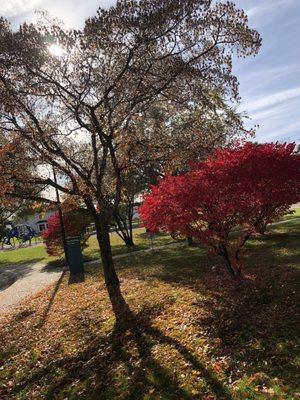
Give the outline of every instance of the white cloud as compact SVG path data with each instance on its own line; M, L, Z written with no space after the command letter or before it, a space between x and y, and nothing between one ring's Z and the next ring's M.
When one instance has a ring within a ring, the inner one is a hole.
M256 71L250 72L243 76L243 84L250 83L255 88L256 84L259 83L264 82L264 84L268 84L270 79L278 79L282 77L286 77L288 73L289 74L293 74L300 73L300 63L292 63L294 64L282 65L274 67L264 68L257 69Z
M259 129L255 138L257 140L260 142L263 142L275 140L293 142L300 143L300 121L295 121L290 123L286 123L285 125L278 129L278 127L274 124L265 124L263 131Z
M299 113L300 105L300 86L293 89L279 91L270 95L249 102L245 101L243 103L243 107L247 110L250 118L246 123L249 128L258 125L255 140L261 142L272 141L276 140L300 143L300 117Z
M284 102L269 108L262 112L256 113L251 115L252 119L251 120L253 124L258 124L257 134L255 139L262 142L273 140L290 141L300 142L300 119L298 111L299 107L298 98L293 100Z
M297 98L295 98L290 100L282 102L270 107L265 108L262 110L258 110L251 114L251 119L259 123L261 123L257 121L262 121L268 119L277 120L281 120L285 121L287 119L294 118L298 119L300 118L298 110L300 106L299 107L299 102Z
M292 89L291 89L280 91L256 100L251 101L245 104L246 106L247 111L253 111L262 109L268 107L272 106L281 102L289 100L296 97L300 96L300 86L297 87Z
M81 28L83 25L86 18L92 15L95 15L96 10L100 7L107 8L114 4L116 0L0 0L0 14L8 18L12 22L13 29L17 29L19 25L25 21L30 22L35 21L39 18L35 13L36 10L40 10L47 11L51 16L56 18L59 20L64 22L65 27L70 28Z
M247 73L241 74L239 76L241 84L240 91L241 89L242 99L250 99L259 93L263 93L265 92L270 93L275 87L283 83L291 82L290 86L297 82L300 71L300 64L294 63L295 64L282 65L282 66L267 68L257 68L257 70L253 72L251 71Z
M269 11L274 11L275 8L279 9L281 5L286 7L289 3L293 3L296 1L294 0L283 0L285 1L279 0L268 0L264 2L262 2L258 5L246 10L247 15L251 18L261 16L265 14Z
M44 1L42 0L3 0L5 1L0 1L0 15L4 16L5 17L14 17L21 14L32 11Z

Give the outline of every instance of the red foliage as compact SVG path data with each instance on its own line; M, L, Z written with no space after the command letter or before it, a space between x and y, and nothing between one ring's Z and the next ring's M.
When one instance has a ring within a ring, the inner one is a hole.
M233 276L240 275L240 261L239 256L241 249L252 234L265 232L267 224L278 219L288 211L291 205L300 200L300 155L295 153L295 145L274 143L260 144L247 143L247 144L228 149L219 149L205 162L194 164L192 172L182 176L168 176L161 180L158 186L151 186L151 193L145 196L144 203L139 210L140 215L147 228L155 231L161 229L168 232L178 232L187 236L192 237L206 245L224 258L229 271Z
M63 247L59 214L57 213L48 218L48 228L43 234L44 243L46 244L47 253L52 256L57 255L61 255L63 252ZM89 225L90 221L85 215L78 212L73 212L64 215L63 217L66 234L67 237L78 236L82 236L83 244L84 244L87 238L83 236L86 227Z

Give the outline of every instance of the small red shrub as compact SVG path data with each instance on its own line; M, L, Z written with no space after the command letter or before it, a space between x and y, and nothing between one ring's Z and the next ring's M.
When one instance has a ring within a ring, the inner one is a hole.
M43 237L46 247L48 255L55 256L63 254L63 247L61 227L60 223L59 214L57 213L48 218L48 229L43 233ZM63 215L63 219L67 238L68 237L77 236L81 236L82 240L82 245L85 245L87 238L84 234L85 228L89 225L90 221L85 214L80 213L75 211L67 214Z

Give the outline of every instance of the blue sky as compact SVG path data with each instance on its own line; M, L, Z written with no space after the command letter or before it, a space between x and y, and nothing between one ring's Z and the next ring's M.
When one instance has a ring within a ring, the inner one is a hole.
M240 92L242 99L240 110L246 112L249 117L246 124L250 127L258 124L256 140L260 142L269 141L295 141L300 144L300 48L299 44L300 32L300 0L235 0L236 5L247 12L250 26L258 30L263 40L262 48L258 56L245 59L236 59L234 65L234 72L237 76L240 83ZM65 21L66 25L72 27L78 27L82 25L85 18L93 14L99 5L106 7L113 4L114 0L1 0L0 4L0 14L8 18L14 27L18 26L22 21L35 19L35 10L47 10L51 14Z

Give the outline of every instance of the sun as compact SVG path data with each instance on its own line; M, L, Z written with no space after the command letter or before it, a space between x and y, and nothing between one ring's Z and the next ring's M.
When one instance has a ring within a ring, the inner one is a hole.
M56 44L51 44L48 48L49 52L53 55L57 57L60 57L64 55L65 53L65 51L60 45Z

